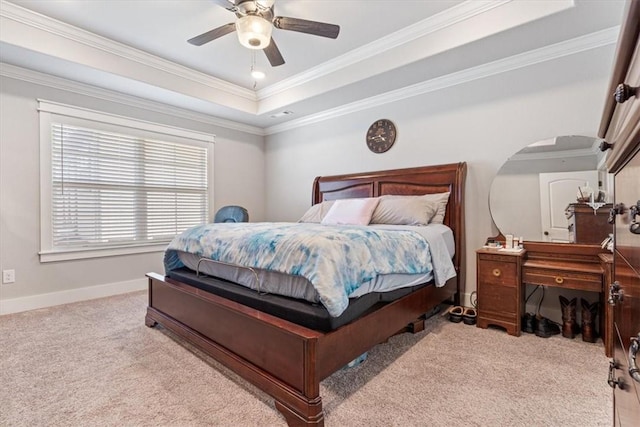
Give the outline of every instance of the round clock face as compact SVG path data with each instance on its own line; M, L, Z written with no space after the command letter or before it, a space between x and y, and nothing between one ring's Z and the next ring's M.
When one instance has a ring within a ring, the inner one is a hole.
M387 119L380 119L373 123L368 129L366 137L366 142L369 149L375 153L383 153L389 150L396 140L396 129L394 123Z

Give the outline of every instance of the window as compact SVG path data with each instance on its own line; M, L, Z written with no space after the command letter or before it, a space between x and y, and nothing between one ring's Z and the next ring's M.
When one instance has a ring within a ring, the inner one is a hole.
M210 184L213 136L52 103L40 100L41 130L42 244L40 256L42 262L161 250L177 234L188 227L209 221Z

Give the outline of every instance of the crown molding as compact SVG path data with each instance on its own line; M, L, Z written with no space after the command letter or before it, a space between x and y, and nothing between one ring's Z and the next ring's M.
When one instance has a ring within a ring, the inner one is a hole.
M386 36L347 53L339 56L320 65L257 91L257 97L259 101L333 73L364 60L377 56L382 52L387 51L427 35L503 5L514 0L484 1L473 0L462 3Z
M78 94L155 112L169 115L198 122L256 135L264 136L264 130L258 127L237 122L213 117L209 115L186 110L166 104L140 98L62 78L0 62L0 76L28 82L49 87L68 91Z
M590 148L583 148L583 149L551 151L527 153L518 153L507 159L510 161L523 161L538 160L561 159L581 157L590 157L597 156L598 153Z
M265 134L270 135L320 122L385 104L402 100L480 79L510 71L616 43L620 27L616 26L586 35L505 58L428 80L351 103L316 114L310 115L281 124L265 128Z
M0 0L0 16L20 23L67 39L120 57L124 59L136 62L176 76L185 79L204 85L213 89L256 102L256 93L252 90L244 88L206 74L161 58L126 45L95 34L32 11L4 0Z

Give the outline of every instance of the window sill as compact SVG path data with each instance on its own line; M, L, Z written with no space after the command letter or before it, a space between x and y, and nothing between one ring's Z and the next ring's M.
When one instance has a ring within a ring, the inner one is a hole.
M40 260L41 263L95 258L146 253L157 252L161 252L165 250L168 244L166 243L148 245L116 247L112 248L91 248L83 249L61 250L44 250L39 252Z

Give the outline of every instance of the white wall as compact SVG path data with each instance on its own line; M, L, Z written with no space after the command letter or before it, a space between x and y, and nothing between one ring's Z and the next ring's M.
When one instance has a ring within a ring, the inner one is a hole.
M452 87L328 120L305 127L268 136L266 147L267 195L266 216L267 220L297 220L310 205L312 183L315 176L387 169L466 161L468 165L466 188L467 270L466 294L475 290L475 251L488 237L497 234L489 212L488 195L493 177L507 158L530 143L560 135L577 135L596 136L613 58L613 46L607 46ZM365 145L365 133L369 125L378 118L388 118L395 122L398 130L398 141L386 154L372 154Z
M0 86L0 269L16 269L16 283L0 285L0 312L15 308L39 306L49 302L56 303L132 289L145 285L144 274L151 271L163 272L162 252L40 264L38 253L40 248L39 141L39 125L36 99L40 98L111 113L180 127L215 134L214 157L214 208L229 204L238 204L247 207L252 221L264 220L264 138L257 135L231 130L127 105L9 78L2 77Z

